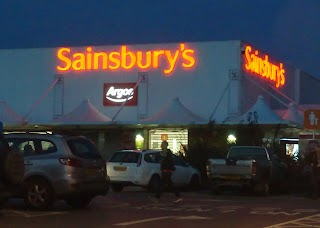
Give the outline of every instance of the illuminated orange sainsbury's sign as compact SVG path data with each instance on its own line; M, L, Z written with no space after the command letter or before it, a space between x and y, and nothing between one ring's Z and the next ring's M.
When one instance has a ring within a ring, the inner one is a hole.
M194 67L196 62L195 55L195 50L187 47L182 42L176 50L161 49L144 51L134 51L129 49L128 46L122 46L117 50L108 52L100 51L96 51L91 47L86 47L85 52L74 52L71 48L63 47L58 49L57 52L58 63L56 68L59 72L76 71L110 70L117 70L121 69L128 70L135 68L138 68L143 70L148 69L161 69L166 74L171 74L180 63L181 67L186 69Z
M245 49L245 59L246 61L244 67L246 70L256 74L271 81L275 82L277 88L284 85L285 83L285 71L283 67L283 63L276 64L269 61L269 57L268 55L260 56L258 50L253 50L251 46L246 46Z

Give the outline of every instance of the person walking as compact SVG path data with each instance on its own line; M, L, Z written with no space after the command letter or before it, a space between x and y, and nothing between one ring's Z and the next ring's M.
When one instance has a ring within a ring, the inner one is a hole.
M312 198L317 199L318 199L319 195L319 176L320 172L319 156L318 156L320 149L319 145L318 147L313 149L312 151L311 160L312 181Z
M306 160L306 164L305 169L306 170L308 174L309 188L307 194L312 198L317 199L319 194L319 167L318 156L318 152L320 148L315 144L315 146L313 142L311 143L309 142L310 146L311 144L313 145L308 148L308 152L305 159Z
M178 152L178 157L182 159L184 162L188 162L187 155L186 157L186 152L184 151L186 151L185 147L181 144L180 145L180 150Z
M161 145L162 154L163 158L160 163L160 165L161 177L159 186L157 188L156 193L154 197L150 197L153 202L159 202L160 197L163 192L165 187L167 187L169 192L173 192L175 194L176 198L177 199L173 202L178 202L182 201L182 199L177 187L176 189L174 186L171 178L174 171L175 171L175 167L173 155L170 149L168 149L168 143L167 141L163 141Z

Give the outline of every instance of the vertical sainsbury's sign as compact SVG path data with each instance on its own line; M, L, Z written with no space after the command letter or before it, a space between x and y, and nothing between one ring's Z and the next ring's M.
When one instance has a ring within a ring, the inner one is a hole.
M181 43L174 49L161 49L163 48L146 50L135 50L125 45L121 46L118 48L106 51L102 50L97 50L92 47L87 47L82 51L77 51L68 47L63 47L58 49L56 55L58 61L56 66L56 70L61 73L72 71L94 71L101 70L105 71L128 70L136 68L141 70L152 69L157 69L162 70L164 74L171 74L177 67L181 67L184 69L189 69L194 67L196 63L195 50L188 47L185 43Z
M261 55L258 50L254 50L251 46L246 46L245 48L245 52L244 59L245 57L244 69L249 72L253 73L260 76L261 77L266 79L266 80L274 82L276 87L278 88L284 85L286 80L285 77L285 70L283 66L283 63L275 63L270 61L268 55Z
M103 90L103 105L106 106L121 106L126 101L125 106L137 106L138 94L138 87L134 88L136 84L137 83L104 83Z

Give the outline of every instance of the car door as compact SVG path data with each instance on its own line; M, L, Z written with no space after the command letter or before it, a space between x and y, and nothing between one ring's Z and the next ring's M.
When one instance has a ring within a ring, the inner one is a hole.
M52 176L58 176L62 170L58 170L56 167L59 162L58 159L51 159L51 155L57 151L57 149L53 142L46 140L39 139L28 137L24 138L8 138L8 140L12 146L18 151L23 154L24 158L25 170L25 176L33 174L42 174L47 177L49 173L51 177ZM46 150L50 148L53 150Z
M142 178L149 182L154 174L159 174L160 176L160 162L162 158L161 153L159 152L152 152L150 153L146 153L144 156L144 164L141 170L141 174Z
M174 185L178 185L181 186L185 185L189 182L190 170L188 169L188 165L181 159L178 157L174 155L175 168L176 168L172 175L172 180L174 184Z

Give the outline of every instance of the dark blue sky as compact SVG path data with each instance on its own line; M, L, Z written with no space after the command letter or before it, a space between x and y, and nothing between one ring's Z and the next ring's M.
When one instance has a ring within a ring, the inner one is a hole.
M320 77L320 0L314 0L31 0L27 1L17 0L0 0L0 23L1 27L0 48L27 48L44 47L67 46L124 44L189 41L242 40L250 42L256 47L265 51L277 58L316 76Z

